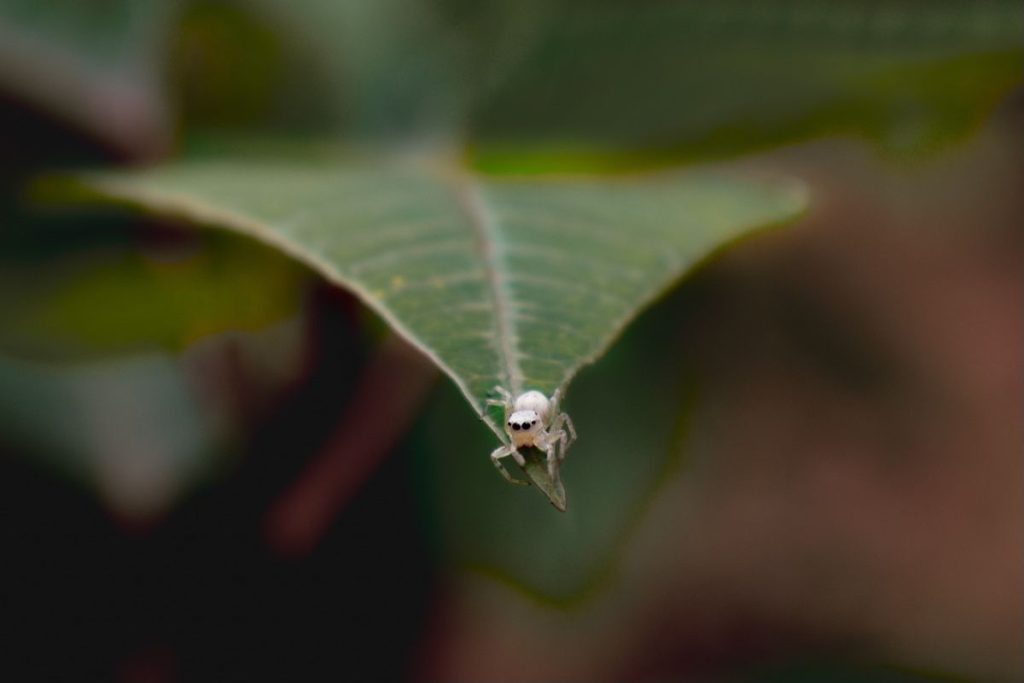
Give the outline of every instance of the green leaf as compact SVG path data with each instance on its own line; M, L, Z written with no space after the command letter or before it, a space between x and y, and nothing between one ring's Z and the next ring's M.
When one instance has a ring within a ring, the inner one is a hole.
M732 178L712 173L678 173L643 177L524 180L484 178L444 165L343 163L304 166L222 162L170 166L136 174L99 174L83 178L82 184L101 197L241 232L279 248L355 294L450 376L473 408L503 440L501 408L483 409L498 384L516 394L532 388L548 394L566 386L581 366L598 359L637 313L718 248L757 227L793 219L805 206L803 187L782 180Z

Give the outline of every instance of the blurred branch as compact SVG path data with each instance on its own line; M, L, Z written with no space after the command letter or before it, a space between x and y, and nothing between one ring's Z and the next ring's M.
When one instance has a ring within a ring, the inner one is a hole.
M390 335L380 346L361 379L350 406L320 453L309 463L292 484L271 506L265 519L264 533L268 544L279 554L296 557L304 556L315 547L337 514L366 481L407 430L437 376L437 370L419 352L395 335Z

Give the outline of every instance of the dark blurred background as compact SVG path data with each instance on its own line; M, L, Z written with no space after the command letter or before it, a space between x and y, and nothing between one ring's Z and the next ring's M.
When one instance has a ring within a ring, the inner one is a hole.
M1024 679L1024 316L1024 96L1020 87L1024 9L1016 2L774 0L770 2L425 0L321 1L0 0L0 679L27 680L810 681L1012 681ZM486 460L494 439L451 384L358 302L280 254L237 236L115 210L56 208L35 199L34 182L44 174L253 152L313 160L338 151L459 144L475 169L493 173L619 172L699 163L793 175L811 187L812 209L798 224L744 241L645 312L603 359L578 376L566 403L582 434L564 468L571 508L561 516L533 492L506 486Z

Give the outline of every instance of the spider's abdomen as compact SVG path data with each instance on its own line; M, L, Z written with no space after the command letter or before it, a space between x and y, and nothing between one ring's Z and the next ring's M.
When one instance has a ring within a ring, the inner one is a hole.
M550 403L548 398L542 393L535 390L531 390L522 394L515 399L514 407L516 411L534 411L544 419L546 419L550 408Z

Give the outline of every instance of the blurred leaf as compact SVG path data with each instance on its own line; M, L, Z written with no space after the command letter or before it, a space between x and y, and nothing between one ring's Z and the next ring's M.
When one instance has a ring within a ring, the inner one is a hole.
M1024 8L1015 0L976 2L966 0L870 2L812 0L729 1L719 2L623 2L567 3L529 56L472 116L472 139L477 142L480 168L523 171L533 168L617 168L675 160L720 156L814 135L855 134L867 136L896 152L930 149L973 128L1003 94L1022 83ZM524 148L535 150L532 162L523 156Z
M22 445L68 477L95 485L115 509L132 514L148 515L163 509L185 481L199 475L210 464L203 451L209 447L211 421L191 397L186 378L174 359L163 353L64 367L28 362L0 356L0 427L6 444Z
M466 35L444 21L432 0L382 0L346 2L331 0L250 0L240 4L278 31L281 47L295 57L308 56L307 64L316 71L320 90L315 93L323 109L336 113L340 124L349 138L386 144L446 140L459 135L472 82L467 78L472 68L464 47ZM310 74L298 74L298 78L307 79Z
M293 383L301 370L305 347L304 328L295 318L255 332L227 333L209 337L179 353L146 352L68 363L30 361L0 353L0 432L4 448L14 448L73 480L94 488L111 511L139 521L161 514L187 490L223 466L236 438L280 396L283 389Z
M8 215L0 241L0 437L5 448L13 448L97 492L111 511L140 520L157 515L223 463L234 439L260 417L302 373L306 349L303 286L310 277L303 268L273 250L232 235L120 220L109 211L34 221Z
M467 139L476 145L481 169L524 171L536 166L595 170L728 155L808 136L842 134L866 135L894 151L921 151L969 132L1005 92L1022 82L1024 12L1017 0L899 0L883 2L813 0L633 1L392 0L370 3L265 0L254 4L274 15L287 32L310 41L341 90L324 95L333 98L344 91L351 111L349 134L393 140L415 137Z
M342 100L346 98L344 84L336 82L316 47L286 29L287 23L265 12L256 12L249 2L190 1L183 11L168 54L169 84L174 93L179 122L192 138L199 131L216 131L221 138L229 130L273 129L295 135L330 132L343 119Z
M68 361L148 350L181 350L201 339L222 332L259 330L295 316L301 307L303 270L273 250L244 241L205 234L177 246L154 246L141 250L123 245L96 246L61 255L58 237L67 237L65 232L50 229L42 239L57 243L43 254L26 255L27 248L9 250L0 261L0 343L6 352L24 358Z
M209 125L281 124L322 130L343 125L350 138L386 142L470 140L478 149L480 168L526 170L537 167L608 169L726 155L815 135L860 134L898 152L932 149L971 130L1005 92L1022 82L1024 11L1016 0L895 0L887 2L808 0L632 1L382 0L371 2L248 0L190 3L179 24L176 1L166 0L37 3L30 0L0 0L0 82L61 114L101 130L122 145L139 145L157 127L167 128L167 112L159 95L160 74L170 51L175 83L189 123Z
M517 394L531 388L549 394L565 387L580 367L599 358L636 314L715 250L755 228L793 219L806 205L802 188L789 182L739 179L706 173L672 174L626 179L494 180L445 166L345 164L273 165L224 162L176 165L137 174L100 174L83 178L84 188L104 198L248 234L298 258L332 281L351 290L446 372L498 437L504 440L500 407L483 414L487 399L498 384Z
M173 0L45 0L0 0L0 88L10 91L29 102L104 139L121 151L138 154L154 153L166 144L169 127L160 75L177 2Z
M165 0L92 0L86 3L75 0L48 0L42 3L35 0L1 0L0 13L5 31L17 31L24 40L72 56L83 64L116 69L124 68L130 58L152 49L151 43L159 34L158 25L168 18L176 2Z

